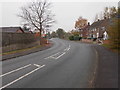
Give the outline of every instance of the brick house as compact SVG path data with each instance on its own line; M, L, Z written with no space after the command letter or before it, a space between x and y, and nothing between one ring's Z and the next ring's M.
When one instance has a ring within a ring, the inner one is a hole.
M92 24L90 26L89 22L88 25L84 27L81 29L80 28L80 33L81 37L86 38L92 38L103 39L105 39L103 40L108 39L108 30L106 29L110 22L110 19L106 19L104 20L99 20L96 22L95 22Z
M24 30L20 27L0 27L0 32L9 33L24 33Z
M80 36L84 38L87 38L89 33L88 34L89 30L90 24L88 21L88 25L87 25L80 29Z
M93 38L102 39L106 38L104 39L108 39L108 35L107 31L108 33L107 27L109 24L110 20L108 19L104 19L106 20L98 20L98 21L93 23L89 28L89 33L88 31L89 35L88 33L89 37Z

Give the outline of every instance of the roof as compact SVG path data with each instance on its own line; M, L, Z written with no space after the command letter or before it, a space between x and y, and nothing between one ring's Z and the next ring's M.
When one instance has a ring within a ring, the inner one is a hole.
M110 21L110 19L104 19L106 20L101 20L93 23L90 27L91 28L97 28L102 27L106 27Z
M20 30L24 33L23 29L20 27L0 27L0 32L9 32L14 33L18 31L19 30Z
M34 32L30 31L24 30L25 33L32 33Z
M86 26L82 29L86 29L85 30L89 28L91 26L89 25Z

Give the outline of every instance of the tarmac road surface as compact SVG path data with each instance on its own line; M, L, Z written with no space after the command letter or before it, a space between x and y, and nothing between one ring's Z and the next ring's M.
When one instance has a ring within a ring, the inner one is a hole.
M29 54L30 55L27 55L15 58L3 61L2 64L2 75L0 75L0 78L2 78L2 86L0 89L5 88L87 88L89 87L93 77L94 77L93 74L95 70L97 60L97 56L96 52L93 47L92 48L90 44L79 43L71 41L64 40L56 38L52 39L52 40L54 44L51 48L41 51Z

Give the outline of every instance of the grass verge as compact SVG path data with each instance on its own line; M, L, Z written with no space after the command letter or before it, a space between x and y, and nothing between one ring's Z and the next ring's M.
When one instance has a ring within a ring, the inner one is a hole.
M16 50L8 52L2 53L0 53L0 55L5 55L17 53L29 50L36 48L39 48L43 46L44 45L39 45L37 46L24 49Z
M114 48L109 44L102 44L102 46L103 46L114 52L120 53L120 49L116 48Z

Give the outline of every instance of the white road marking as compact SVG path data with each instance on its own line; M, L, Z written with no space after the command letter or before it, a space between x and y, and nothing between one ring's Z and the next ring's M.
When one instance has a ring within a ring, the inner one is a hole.
M59 52L57 53L45 58L43 59L54 58L53 56L57 55L61 52Z
M9 86L14 83L18 81L31 74L43 67L46 65L43 65L39 67L24 75L13 81L7 84L0 88L0 90Z
M58 59L66 53L67 52L63 52L61 55L54 59Z
M68 48L64 49L64 51L68 50L66 49Z
M69 43L69 49L71 47Z
M57 53L43 59L49 59L50 58L57 59L64 55L68 50L69 52L71 45L70 47L70 43L68 47L64 49L64 52L60 52ZM58 57L54 57L57 55L60 54L59 56ZM61 54L59 53L63 53Z
M34 66L41 67L41 65L35 64L33 64Z
M71 49L69 48L66 50L69 51Z
M70 49L70 43L68 47L69 48L65 48L64 51L69 51Z
M0 76L1 77L5 76L12 73L20 70L28 67L32 65L30 64L19 68L6 73L1 75Z

